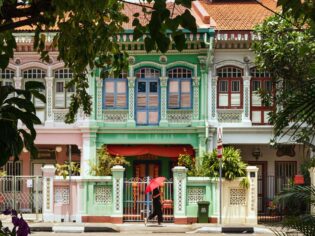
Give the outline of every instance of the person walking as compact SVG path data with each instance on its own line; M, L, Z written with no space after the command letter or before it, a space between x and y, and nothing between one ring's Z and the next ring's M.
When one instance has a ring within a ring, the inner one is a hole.
M161 194L158 187L153 190L152 196L153 206L153 211L148 218L148 219L145 218L145 223L146 225L147 221L153 219L156 215L158 219L158 225L161 225L162 221L163 223L162 207L161 198Z

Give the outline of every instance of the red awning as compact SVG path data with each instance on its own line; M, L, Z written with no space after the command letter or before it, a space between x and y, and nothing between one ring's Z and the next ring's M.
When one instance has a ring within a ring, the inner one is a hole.
M118 155L127 157L130 156L139 156L149 154L156 156L163 157L174 158L178 158L179 154L184 154L186 153L192 156L194 156L194 151L191 145L134 145L130 146L126 145L107 145L107 149L110 154L113 155Z

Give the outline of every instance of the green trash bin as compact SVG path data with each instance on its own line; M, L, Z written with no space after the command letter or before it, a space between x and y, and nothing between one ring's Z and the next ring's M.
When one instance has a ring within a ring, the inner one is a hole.
M197 202L198 206L198 223L208 223L208 218L209 208L210 202L208 201L199 201Z

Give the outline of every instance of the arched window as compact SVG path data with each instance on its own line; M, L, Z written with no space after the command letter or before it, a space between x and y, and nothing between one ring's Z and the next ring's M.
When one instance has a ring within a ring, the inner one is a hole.
M67 68L63 68L54 71L54 75L55 81L54 85L55 89L55 95L54 93L55 98L54 105L55 108L67 108L70 106L71 96L75 91L75 87L74 85L66 89L65 87L67 83L71 80L73 75L71 70Z
M15 75L14 71L10 69L1 70L0 68L0 86L10 86L8 85L14 86L13 79L13 78Z
M103 79L103 108L106 109L127 109L128 105L127 104L127 91L128 86L127 79L127 73L125 72L121 72L118 78L115 78L107 77Z
M270 73L265 71L260 71L255 67L250 69L251 81L251 119L253 124L267 124L268 122L269 117L268 113L272 110L272 104L263 104L261 98L258 91L262 91L266 93L271 95L273 90L273 88Z
M218 82L217 91L218 108L234 109L238 109L242 108L242 98L243 84L242 82L243 70L240 68L232 66L227 66L217 69Z
M136 123L139 125L158 125L160 116L159 113L159 83L160 71L154 68L146 67L137 70L135 74L137 78L136 81Z
M45 86L45 81L46 71L43 70L39 68L30 68L22 71L22 75L24 80L24 84L28 81L37 81L42 82ZM45 103L38 99L33 97L32 99L36 109L36 114L40 119L42 122L42 124L45 120ZM46 93L44 89L39 89L39 92L46 96Z
M168 72L168 108L173 109L188 109L192 107L192 70L182 67L175 67L177 68L170 69Z

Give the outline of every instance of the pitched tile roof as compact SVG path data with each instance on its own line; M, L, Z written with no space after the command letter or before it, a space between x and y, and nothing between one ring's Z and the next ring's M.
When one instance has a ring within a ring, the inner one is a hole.
M254 26L260 23L265 19L274 14L253 0L213 0L213 3L206 0L201 0L203 1L199 1L202 6L207 12L212 20L213 19L216 24L216 30L253 30ZM275 0L260 0L261 4L265 6L274 11L278 11Z
M141 24L146 24L150 18L146 18L142 12L142 7L140 6L129 3L124 3L124 6L123 11L125 15L129 17L129 22L123 24L123 28L126 29L133 29L132 23L134 18L133 15L138 12L140 13L139 19ZM173 3L167 3L168 9L172 12L173 10L173 17L175 17L180 14L185 13L183 12L187 9L181 6L175 6L174 11L173 8ZM30 25L26 25L15 29L17 31L31 31L35 30L35 26ZM197 25L201 24L204 25L204 24L197 14L196 16L193 10L191 15L194 15L196 19ZM50 29L52 31L57 31L58 29L56 26ZM147 10L150 11L149 7Z

